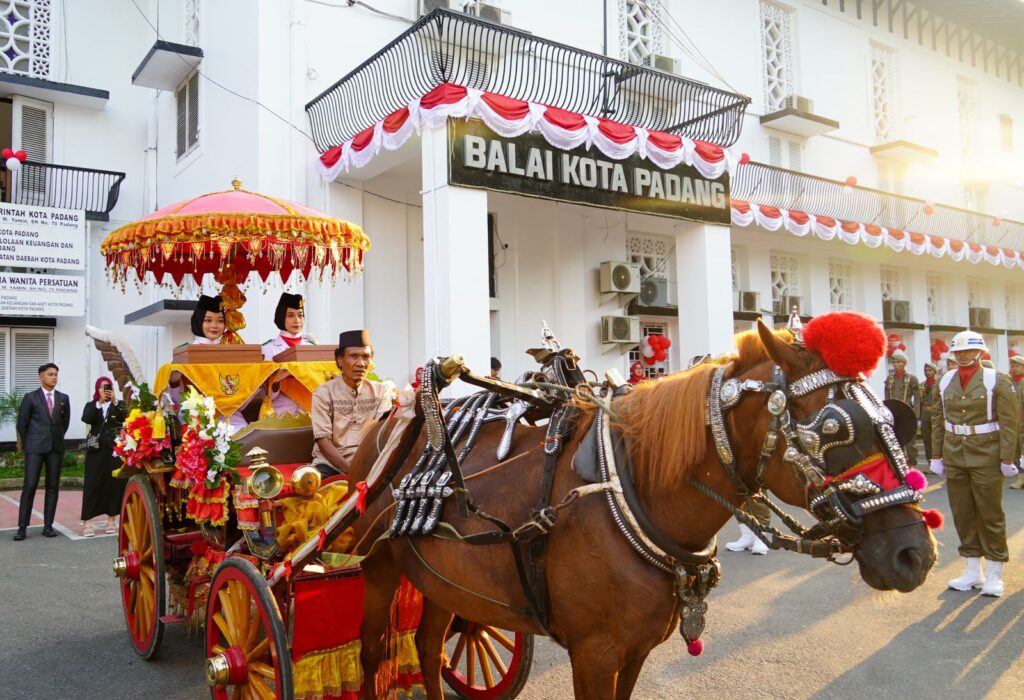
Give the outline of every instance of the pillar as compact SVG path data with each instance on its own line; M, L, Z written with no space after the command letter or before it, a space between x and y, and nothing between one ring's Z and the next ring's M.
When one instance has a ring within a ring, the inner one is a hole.
M469 368L480 374L489 373L490 337L487 227L487 191L448 185L448 148L446 127L435 129L424 129L421 136L423 187L423 268L424 358L461 353ZM455 387L455 394L467 393L473 388L464 385Z
M732 351L733 320L731 278L730 231L728 226L698 223L684 223L677 226L675 251L678 286L679 356L684 368L694 356L709 353L715 355Z

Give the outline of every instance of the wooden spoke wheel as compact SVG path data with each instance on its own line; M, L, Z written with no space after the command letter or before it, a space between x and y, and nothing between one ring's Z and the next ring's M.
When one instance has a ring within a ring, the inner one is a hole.
M460 697L472 700L509 700L518 696L525 686L532 666L534 640L532 635L504 630L455 617L447 632L441 675L445 681Z
M250 561L237 557L228 557L218 568L211 583L207 605L206 622L206 676L214 699L235 698L258 700L278 698L293 699L292 667L285 629L277 603L265 578Z
M146 476L137 475L132 477L126 487L121 508L118 538L118 555L114 561L114 574L119 577L124 615L131 643L136 652L144 659L152 659L158 651L162 638L164 623L159 619L166 614L166 585L163 536L159 507L154 491Z

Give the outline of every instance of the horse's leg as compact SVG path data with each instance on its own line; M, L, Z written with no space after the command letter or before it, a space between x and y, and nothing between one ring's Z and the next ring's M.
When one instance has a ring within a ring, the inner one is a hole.
M616 685L616 700L630 700L639 675L647 658L648 652L638 656L629 661L619 670Z
M361 627L361 661L363 672L363 697L367 700L377 700L376 675L387 653L386 635L390 624L392 603L400 582L400 572L388 549L384 547L373 556L365 560L361 566L364 579L364 615Z
M617 700L616 691L616 677L618 670L618 663L609 652L607 640L599 635L569 646L569 650L573 679L575 698L590 700Z
M424 599L421 619L416 634L416 646L427 700L444 700L444 695L441 677L441 659L445 633L453 618L453 614L439 606Z

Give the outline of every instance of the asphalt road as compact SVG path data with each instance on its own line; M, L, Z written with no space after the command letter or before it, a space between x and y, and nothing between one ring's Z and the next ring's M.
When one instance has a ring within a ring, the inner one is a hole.
M865 697L940 698L1024 698L1024 563L1024 492L1006 491L1005 503L1012 539L1005 597L996 599L946 590L945 580L961 573L952 524L938 534L941 560L924 586L910 594L876 594L858 579L855 566L842 568L789 553L773 552L764 557L722 552L724 583L711 595L704 656L691 658L677 636L654 651L640 678L634 698L861 698ZM112 538L71 541L64 536L45 540L34 527L27 542L12 543L9 531L0 535L0 698L208 698L202 677L202 645L179 628L168 628L158 661L139 661L128 645L110 566ZM572 697L571 677L566 652L541 639L524 699L546 700ZM929 504L949 513L942 487L929 495ZM728 525L722 539L735 534Z

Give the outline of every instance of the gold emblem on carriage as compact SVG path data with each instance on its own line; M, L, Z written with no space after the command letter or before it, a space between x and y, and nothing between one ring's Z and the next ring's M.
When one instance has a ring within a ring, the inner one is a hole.
M219 381L221 392L226 396L231 396L238 392L240 381L240 374L228 375L219 374Z

